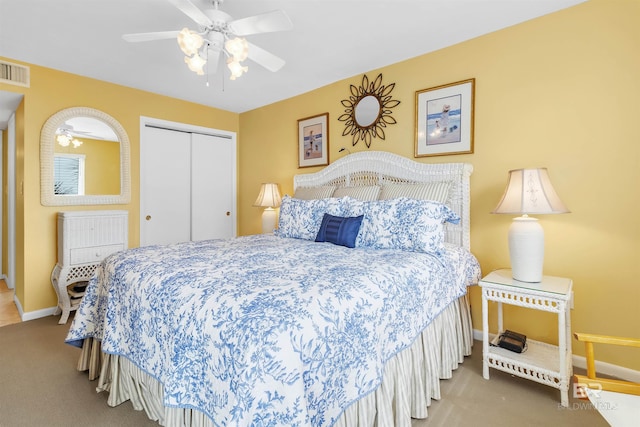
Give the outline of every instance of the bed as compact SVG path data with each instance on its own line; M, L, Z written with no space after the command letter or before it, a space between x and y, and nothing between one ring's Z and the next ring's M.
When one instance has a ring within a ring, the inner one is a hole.
M134 407L165 426L276 425L322 426L411 425L411 418L425 418L431 399L440 399L439 380L448 377L471 351L472 329L466 289L481 277L478 262L469 251L469 180L472 168L464 163L422 164L390 153L373 151L350 154L315 173L295 175L293 197L285 196L280 211L279 228L272 234L136 248L111 255L96 269L65 341L82 349L77 369L89 371L89 379L98 378L97 391L109 392L108 404L114 406L130 399Z

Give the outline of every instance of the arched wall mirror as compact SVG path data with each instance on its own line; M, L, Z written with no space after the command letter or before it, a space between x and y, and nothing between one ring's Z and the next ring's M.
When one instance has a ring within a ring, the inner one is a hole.
M352 135L352 145L355 146L361 139L365 144L369 148L373 138L385 139L385 129L388 125L395 124L396 120L391 115L391 109L399 105L400 101L392 99L391 93L396 84L382 85L382 74L380 74L372 81L364 74L360 86L350 85L351 94L349 98L341 101L346 111L337 119L346 123L342 136Z
M99 204L122 204L130 202L130 143L126 132L117 120L105 113L88 107L74 107L60 111L49 118L42 128L40 146L41 178L41 205L48 206L90 205Z

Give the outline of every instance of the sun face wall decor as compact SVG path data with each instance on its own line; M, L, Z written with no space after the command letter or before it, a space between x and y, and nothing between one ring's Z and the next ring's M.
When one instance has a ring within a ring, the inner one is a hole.
M366 146L369 149L373 138L385 139L385 129L388 125L397 124L396 120L391 115L391 109L400 104L400 100L393 100L391 94L396 84L382 85L382 74L380 74L372 81L364 74L360 86L350 85L351 96L347 99L340 101L346 110L337 120L345 122L345 128L341 136L352 135L352 146L363 140Z

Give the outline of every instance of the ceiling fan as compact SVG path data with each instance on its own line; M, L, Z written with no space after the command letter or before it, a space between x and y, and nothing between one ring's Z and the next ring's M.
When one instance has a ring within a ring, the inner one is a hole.
M75 136L84 136L91 135L91 132L88 132L75 129L75 128L72 124L65 122L56 130L56 133L60 134L61 133L66 133L71 134Z
M83 142L75 137L81 137L85 136L90 135L90 133L76 130L71 124L64 123L55 131L56 140L61 146L66 147L72 144L76 148L80 146Z
M140 42L176 38L180 47L186 56L185 61L190 69L200 75L204 74L204 64L209 63L208 67L213 73L217 70L220 58L224 54L233 81L249 69L240 63L248 58L267 69L274 72L282 68L285 64L284 60L261 48L246 41L242 36L272 32L289 30L293 28L293 24L287 14L282 10L278 10L235 20L225 12L218 9L223 0L211 0L212 7L202 10L189 0L167 0L194 21L199 27L197 32L184 27L181 31L170 31L130 34L123 35L124 40L130 42Z
M55 138L58 143L65 147L71 144L76 148L83 144L83 140L79 138L108 141L118 141L118 137L110 126L99 120L86 117L74 117L61 124L55 131Z

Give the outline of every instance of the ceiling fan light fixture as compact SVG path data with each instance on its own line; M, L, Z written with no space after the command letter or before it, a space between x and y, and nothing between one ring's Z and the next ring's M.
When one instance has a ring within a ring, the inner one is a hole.
M176 39L181 50L186 56L185 61L191 70L199 75L204 75L203 66L211 59L208 65L208 72L217 73L219 61L225 56L231 58L227 63L232 73L231 79L235 79L248 71L248 67L242 65L241 62L249 58L254 62L272 72L278 71L286 63L282 59L259 47L249 43L243 36L289 30L293 27L291 20L283 10L274 11L239 19L234 19L228 14L218 9L224 0L167 0L195 22L199 28L198 33L186 27L179 31L165 31L148 33L126 34L122 36L124 40L130 42L141 42L166 39ZM199 3L212 3L213 8L204 6Z
M56 140L60 146L67 147L71 142L71 137L68 135L64 133L63 133L56 135Z
M241 62L247 59L249 50L249 46L247 41L243 38L237 37L226 41L225 46L226 51L232 56L236 62Z
M56 137L56 141L59 145L63 147L68 147L69 145L73 145L75 149L76 148L82 145L83 143L84 142L75 138L69 133L65 131L61 131L63 132L57 134Z
M185 55L190 56L196 54L205 41L197 32L192 31L185 27L179 32L177 39L179 46Z
M205 74L203 68L207 61L203 58L197 53L192 56L188 56L184 58L185 63L188 65L189 69L199 75Z
M242 66L242 64L241 64L233 58L231 57L227 59L227 65L231 73L230 79L233 80L241 76L248 71L248 67L246 66Z

